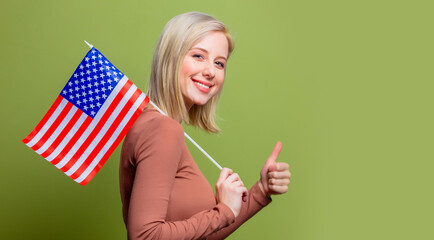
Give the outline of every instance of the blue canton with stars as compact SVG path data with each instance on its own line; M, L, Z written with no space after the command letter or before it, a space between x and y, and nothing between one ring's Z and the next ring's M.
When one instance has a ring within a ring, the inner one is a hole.
M69 101L93 119L99 110L113 90L123 76L123 73L121 72L112 64L96 49L92 48L86 55L73 74L61 92L60 95Z

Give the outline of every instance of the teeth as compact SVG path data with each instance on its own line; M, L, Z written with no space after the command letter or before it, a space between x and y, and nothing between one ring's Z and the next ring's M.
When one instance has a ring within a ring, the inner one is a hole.
M198 82L193 82L198 85L206 88L210 88L210 87Z

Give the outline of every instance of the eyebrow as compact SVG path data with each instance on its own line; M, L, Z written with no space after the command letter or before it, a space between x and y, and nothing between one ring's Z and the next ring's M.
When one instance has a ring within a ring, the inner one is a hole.
M192 50L196 49L199 50L200 50L204 52L209 53L206 49L198 47L194 47L190 49ZM226 62L227 60L227 58L222 56L217 56L216 59L221 58L223 58Z

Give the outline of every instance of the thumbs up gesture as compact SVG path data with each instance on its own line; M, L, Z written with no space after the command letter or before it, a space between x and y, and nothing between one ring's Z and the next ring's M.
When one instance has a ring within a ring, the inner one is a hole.
M282 146L281 142L277 142L272 153L265 163L260 173L260 177L259 186L264 194L268 197L272 195L282 194L288 191L288 186L290 182L291 174L289 170L289 164L282 162L275 162L281 150Z

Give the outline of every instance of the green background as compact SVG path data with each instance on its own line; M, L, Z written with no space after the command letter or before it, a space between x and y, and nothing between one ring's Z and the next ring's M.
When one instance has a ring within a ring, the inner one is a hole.
M259 178L259 171L277 140L283 141L283 150L278 160L290 163L293 176L288 194L273 197L273 202L233 234L229 239L432 239L433 212L433 92L434 22L432 1L336 1L309 0L305 1L236 1L232 0L208 1L105 1L101 0L49 1L1 1L0 12L0 70L1 84L0 239L127 239L122 219L118 180L119 147L92 181L85 188L73 181L21 142L39 122L88 50L83 39L93 44L140 88L146 92L153 49L164 24L175 15L189 11L202 11L214 16L229 26L236 42L236 48L229 61L225 86L218 112L222 134L210 135L188 127L184 128L221 164L238 171L246 185L250 186ZM189 144L190 151L213 187L220 171Z

